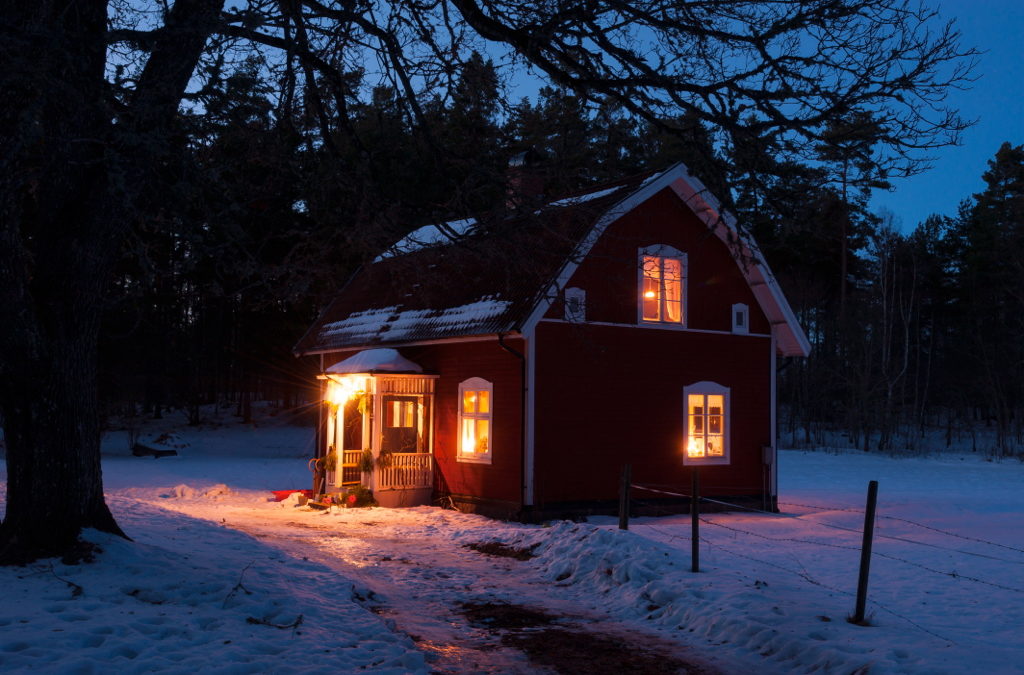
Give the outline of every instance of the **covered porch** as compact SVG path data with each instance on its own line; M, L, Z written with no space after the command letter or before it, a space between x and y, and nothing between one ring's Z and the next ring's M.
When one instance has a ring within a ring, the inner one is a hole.
M318 497L328 496L362 502L370 493L379 505L393 507L430 504L433 486L433 412L435 375L424 374L421 367L403 357L395 349L372 349L360 352L327 368L319 377L324 383L324 409L326 417L323 436L314 465L314 491Z

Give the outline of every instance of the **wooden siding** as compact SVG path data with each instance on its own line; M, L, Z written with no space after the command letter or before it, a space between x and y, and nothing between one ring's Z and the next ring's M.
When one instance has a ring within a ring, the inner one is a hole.
M586 321L636 325L638 304L638 249L660 244L671 246L687 254L686 326L693 329L731 331L731 308L734 303L744 303L750 307L750 332L764 334L769 332L768 322L731 252L672 191L665 189L609 226L595 246L570 279L566 286L583 289L586 293ZM555 302L545 318L563 319L564 309L561 302Z
M423 367L426 371L440 374L435 383L434 444L436 495L463 495L507 503L522 504L522 484L522 368L520 360L501 347L496 340L483 342L469 342L401 348L402 354ZM458 388L460 383L472 377L479 377L493 383L492 456L490 465L457 461L458 415ZM508 339L505 344L520 353L525 353L524 340Z
M771 342L769 338L679 331L639 330L627 327L541 322L536 334L536 502L540 507L555 503L616 499L622 464L632 463L634 482L677 486L688 490L691 472L681 464L684 429L683 387L701 381L714 381L731 389L730 439L731 466L702 467L701 480L704 494L735 495L761 495L765 478L761 447L770 444Z

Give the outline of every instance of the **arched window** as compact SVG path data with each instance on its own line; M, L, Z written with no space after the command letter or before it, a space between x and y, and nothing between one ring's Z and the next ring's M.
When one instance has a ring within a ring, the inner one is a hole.
M729 427L730 403L730 389L713 382L703 381L684 387L684 398L686 409L686 437L684 447L684 464L695 465L730 464L729 448L731 442Z
M656 245L639 249L639 320L644 323L685 324L686 264L686 254L672 247L664 245Z
M466 462L491 463L492 451L493 384L481 378L471 378L459 384L459 431L457 459Z

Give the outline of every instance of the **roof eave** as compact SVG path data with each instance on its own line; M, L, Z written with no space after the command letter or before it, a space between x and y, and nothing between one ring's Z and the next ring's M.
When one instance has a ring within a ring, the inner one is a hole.
M296 353L297 356L315 355L331 353L385 347L398 349L403 347L422 346L451 343L475 341L481 341L489 339L498 339L500 335L507 337L511 334L523 334L519 327L511 327L506 330L448 336L431 339L368 343L337 346L326 346L305 350L300 353Z

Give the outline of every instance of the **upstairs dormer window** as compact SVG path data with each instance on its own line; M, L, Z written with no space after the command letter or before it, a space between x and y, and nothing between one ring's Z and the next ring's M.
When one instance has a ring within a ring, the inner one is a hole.
M685 313L686 254L668 246L652 246L640 250L639 258L640 298L640 322L651 323L683 324Z

